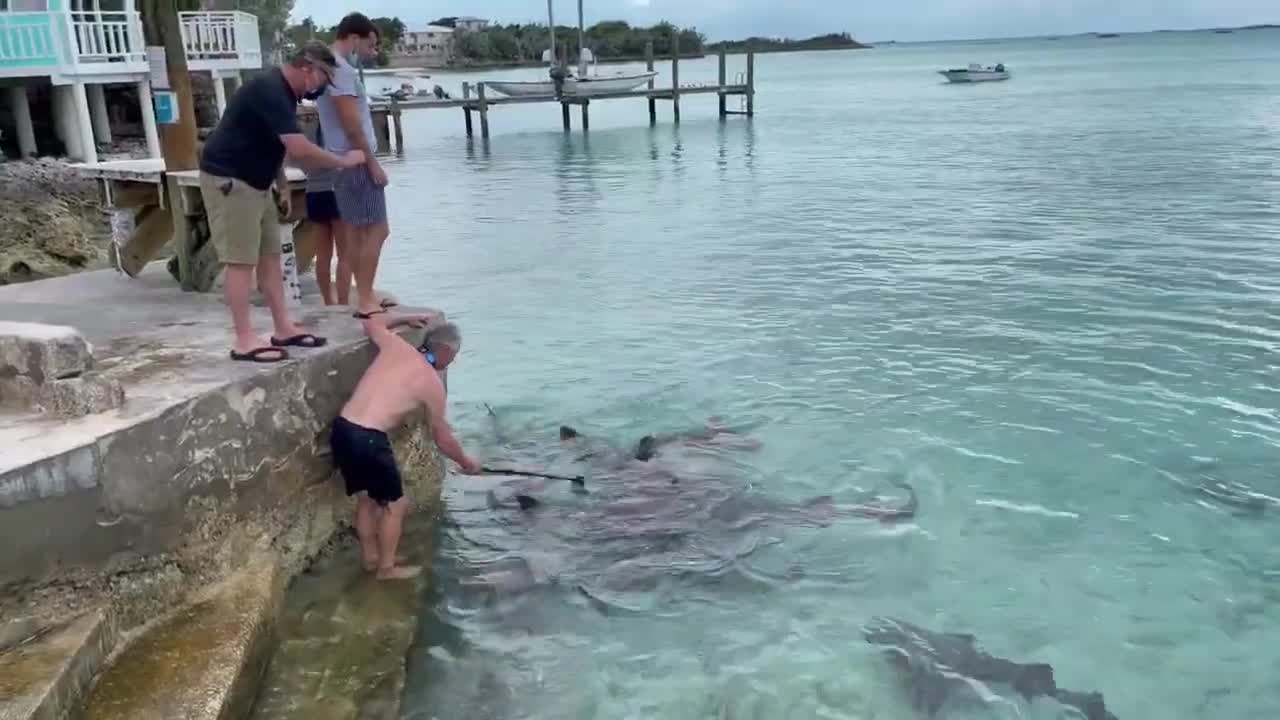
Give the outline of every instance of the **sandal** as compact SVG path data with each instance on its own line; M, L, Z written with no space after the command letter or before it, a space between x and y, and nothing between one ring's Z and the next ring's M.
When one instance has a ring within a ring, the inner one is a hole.
M286 338L280 339L272 336L270 340L273 347L289 347L318 348L327 344L327 338L310 333L301 333Z
M244 361L260 363L272 363L281 362L289 359L288 353L283 349L276 347L259 347L248 352L242 353L232 349L230 352L231 359L235 361ZM274 354L273 357L263 358L267 354Z
M388 311L385 308L377 310L371 311L367 313L357 311L353 313L353 317L358 319L365 320L369 319L375 315L384 314Z
M398 307L399 303L389 298L383 298L380 302L380 307L385 310L391 308Z

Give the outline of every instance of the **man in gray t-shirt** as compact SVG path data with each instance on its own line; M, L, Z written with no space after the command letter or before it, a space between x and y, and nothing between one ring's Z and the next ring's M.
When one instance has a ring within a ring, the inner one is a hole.
M338 172L333 179L333 190L338 212L340 244L345 245L350 256L358 295L356 316L364 318L383 309L374 292L373 284L382 247L389 234L384 189L388 178L373 154L377 146L367 92L349 58L371 59L375 57L379 39L377 27L363 14L351 13L342 19L337 28L332 49L337 60L337 67L327 91L315 102L326 148L362 149L369 161L355 172Z

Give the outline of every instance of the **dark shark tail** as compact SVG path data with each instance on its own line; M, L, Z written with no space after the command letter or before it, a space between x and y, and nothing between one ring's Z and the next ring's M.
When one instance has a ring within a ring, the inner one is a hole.
M1051 666L1044 663L1020 664L1018 673L1012 683L1015 690L1029 700L1041 696L1055 696L1058 691Z
M1066 690L1057 690L1053 695L1058 701L1081 711L1087 720L1117 720L1116 716L1107 710L1102 694L1097 692L1083 693Z

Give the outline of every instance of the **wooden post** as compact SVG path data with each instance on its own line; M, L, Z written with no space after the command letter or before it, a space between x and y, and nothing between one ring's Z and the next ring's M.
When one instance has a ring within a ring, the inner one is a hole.
M377 145L374 149L375 153L382 154L389 152L391 139L390 135L389 120L389 111L383 108L379 108L372 111L372 120L375 131Z
M486 98L485 83L482 82L477 85L478 94L480 121L481 119L481 135L482 139L489 139L489 132L488 109Z
M581 102L582 130L585 132L589 130L589 100L585 98Z
M473 137L473 126L471 110L469 105L463 105L464 112L466 133L467 137ZM463 96L464 101L470 99L470 95L471 87L470 83L464 82L462 86Z
M398 102L393 99L392 108L392 121L394 132L396 150L397 154L403 154L404 150L402 123L402 111L398 106Z
M679 60L680 56L679 39L678 33L673 33L671 38L672 52L672 94L673 122L678 125L680 121L679 88Z
M725 89L726 83L727 63L726 50L722 47L719 52L718 84L719 88L718 97L719 114L721 118L725 118L727 113Z
M565 132L569 132L571 128L570 106L568 102L561 102L562 108L562 118L563 128Z
M161 129L161 150L167 171L197 169L197 134L194 103L177 5L173 0L142 0L141 7L146 43L150 46L163 45L165 49L166 67L171 89L177 101L178 123L163 125ZM190 226L181 201L181 190L175 178L166 173L166 202L173 219L173 240L177 250L178 267L181 286L185 290L196 290L197 286L193 273Z
M754 51L748 51L747 56L747 113L748 117L752 117L754 112L754 96L755 92L754 83Z
M649 72L654 71L654 46L652 41L647 41L645 49L646 65ZM651 126L656 124L656 101L651 95L648 99L648 107ZM651 77L648 82L648 89L652 92L655 88L655 80Z

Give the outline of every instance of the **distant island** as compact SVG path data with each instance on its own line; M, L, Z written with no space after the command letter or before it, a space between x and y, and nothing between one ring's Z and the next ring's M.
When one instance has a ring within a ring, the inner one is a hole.
M742 40L717 42L706 45L707 52L717 52L721 50L731 53L742 53L753 51L758 53L856 49L868 49L873 46L858 42L848 33L832 33L799 40L761 37L752 37Z

